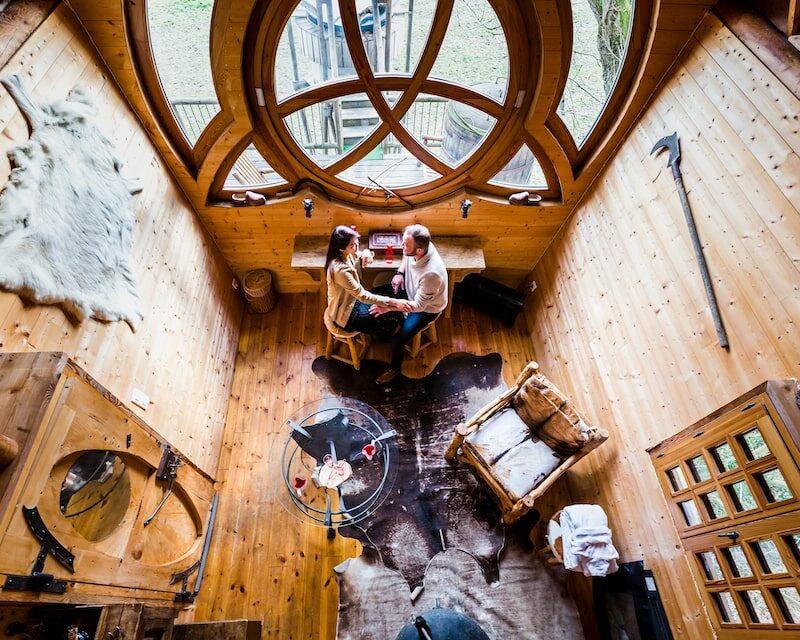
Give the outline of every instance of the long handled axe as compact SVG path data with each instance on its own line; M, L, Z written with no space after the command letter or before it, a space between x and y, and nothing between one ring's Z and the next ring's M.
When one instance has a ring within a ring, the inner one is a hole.
M729 341L722 320L719 308L691 209L687 197L680 169L680 147L677 132L662 138L652 147L651 155L659 153L663 148L668 148L670 153L668 163L672 170L673 177L676 184L678 193L689 230L696 258L699 264L708 301L714 322L720 346L725 349L729 349Z

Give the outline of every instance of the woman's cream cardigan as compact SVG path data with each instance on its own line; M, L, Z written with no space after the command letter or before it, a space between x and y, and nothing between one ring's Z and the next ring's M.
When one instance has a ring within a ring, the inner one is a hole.
M364 288L361 283L356 260L350 255L346 261L336 257L329 265L326 276L327 286L327 307L326 311L331 319L339 326L345 328L357 299L366 304L376 304L382 307L387 307L391 299L390 297L374 294Z

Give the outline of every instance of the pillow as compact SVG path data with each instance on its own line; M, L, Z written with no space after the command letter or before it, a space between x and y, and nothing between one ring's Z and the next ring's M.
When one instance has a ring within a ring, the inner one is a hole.
M494 414L475 431L468 435L465 440L472 450L476 454L488 465L494 464L496 460L531 436L529 428L512 408L508 407Z
M513 405L521 419L526 423L533 433L562 407L567 402L565 397L551 382L541 375L534 375L526 380L513 398Z
M536 433L538 437L559 455L566 458L580 450L590 438L591 429L577 414L572 408L568 406L569 411L566 413L560 410L553 414L541 427Z
M513 500L519 500L529 493L546 479L563 461L543 442L535 437L530 437L500 457L492 466L492 475L503 487Z

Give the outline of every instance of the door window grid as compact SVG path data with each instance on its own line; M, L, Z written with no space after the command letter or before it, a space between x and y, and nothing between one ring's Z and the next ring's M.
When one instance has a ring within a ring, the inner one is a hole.
M706 425L705 429L678 443L668 455L654 455L654 463L684 545L694 558L692 570L705 588L711 613L719 630L731 628L735 634L749 629L775 633L800 630L800 512L798 506L800 479L796 462L784 443L785 434L774 423L764 403L751 404L743 409L733 411ZM685 504L694 504L702 522L690 523L685 516ZM721 540L719 532L730 533L735 530L740 536ZM777 524L766 525L765 518Z
M664 487L675 499L671 501L675 521L680 531L695 530L699 533L707 526L724 526L731 516L747 512L755 516L764 511L797 502L797 490L792 490L789 480L777 469L778 461L773 451L781 448L767 432L772 423L761 404L741 415L727 436L717 428L704 435L702 443L694 442L693 453L682 456L666 468L660 479Z
M714 545L709 547L702 545L694 553L697 564L696 572L701 578L715 606L714 610L721 625L760 628L800 628L800 594L797 589L800 582L800 564L797 553L797 544L800 540L800 529L771 535L738 540L735 544L724 543L714 544L718 537L714 534L703 536L701 540Z

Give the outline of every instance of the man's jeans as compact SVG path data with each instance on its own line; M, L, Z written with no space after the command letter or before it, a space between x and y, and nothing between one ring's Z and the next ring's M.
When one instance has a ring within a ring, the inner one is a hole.
M399 332L390 340L391 354L391 368L400 371L405 354L405 345L411 342L414 336L418 333L426 326L440 315L439 313L417 312L412 312L407 314ZM391 284L386 284L373 290L374 293L396 298L401 299L407 299L407 295L405 290L401 288L396 294L392 288Z

